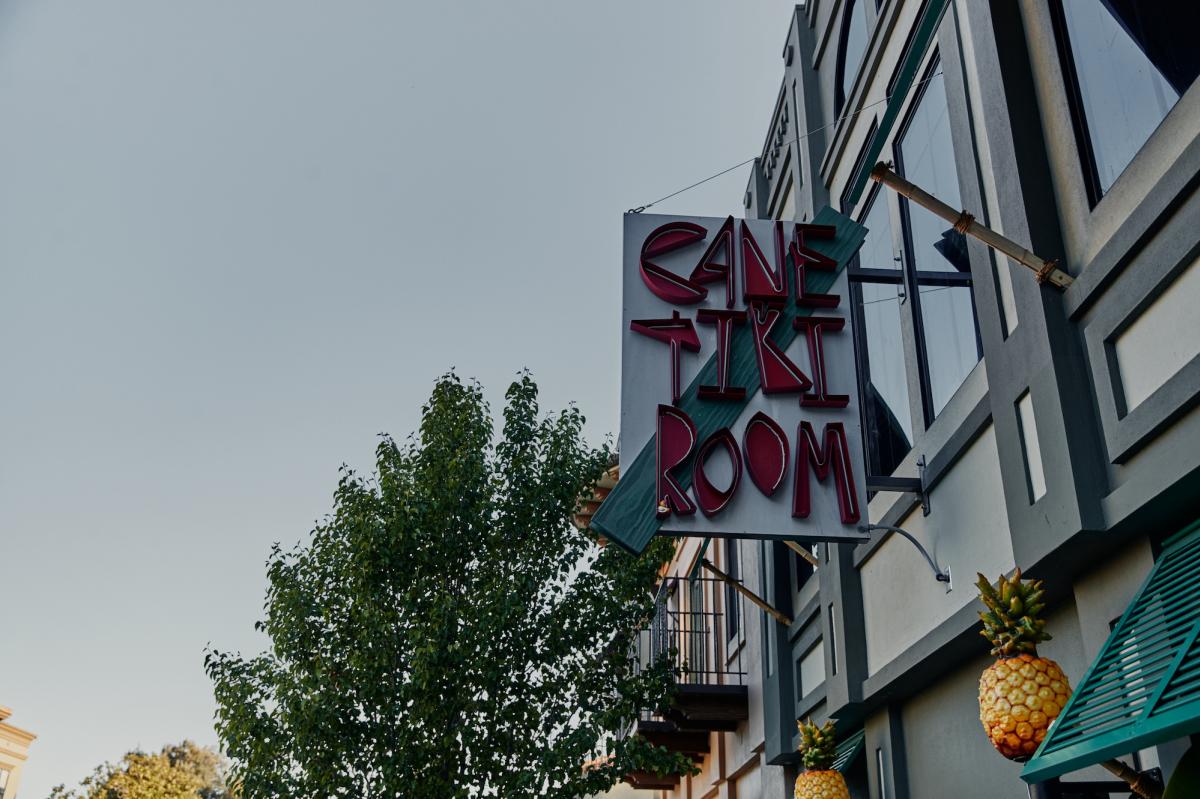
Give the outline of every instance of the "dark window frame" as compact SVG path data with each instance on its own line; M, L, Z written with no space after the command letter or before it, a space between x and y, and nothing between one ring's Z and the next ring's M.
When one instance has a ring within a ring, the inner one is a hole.
M1052 0L1048 4L1051 27L1059 60L1071 123L1076 143L1076 151L1090 209L1094 209L1128 169L1138 155L1161 128L1167 117L1186 92L1186 88L1173 87L1178 95L1176 102L1161 118L1114 179L1108 190L1104 189L1100 173L1100 167L1092 137L1092 130L1084 102L1083 91L1065 10L1062 0ZM1200 78L1193 75L1192 83Z
M1052 0L1048 4L1052 28L1064 80L1064 86L1082 174L1090 208L1094 208L1105 195L1101 185L1098 167L1084 108L1081 85L1071 47L1064 10L1060 0Z
M856 10L865 14L865 5L860 9L858 5L866 0L846 0L842 7L840 25L838 36L838 48L835 66L835 83L834 88L835 94L834 117L838 116L843 109L848 98L845 93L846 61L846 47L852 22L851 16ZM866 33L867 39L858 64L853 67L856 71L855 79L865 61L871 33L869 20L865 20L867 27Z
M861 284L865 283L898 285L902 331L906 324L911 325L913 342L905 347L905 372L911 380L914 369L920 397L914 399L910 390L908 413L912 414L912 402L918 401L923 428L914 430L911 444L933 424L937 416L930 374L929 354L925 339L925 325L921 307L920 289L932 286L971 288L971 300L977 354L981 360L983 352L972 272L917 270L908 202L904 197L898 197L899 219L888 209L894 234L899 224L900 248L898 268L863 267L857 254L847 266L850 297L851 322L855 335L856 370L860 397L866 397L870 383L869 360ZM941 54L935 54L926 68L917 93L912 99L903 120L892 137L891 147L898 174L904 175L900 145L929 87L931 78L942 65ZM865 451L871 444L872 421L865 403L860 403L860 420L864 431L863 444ZM875 202L887 202L882 189L877 186L862 204L861 223ZM866 464L871 464L870 452L864 452ZM867 474L869 478L887 475Z
M917 347L923 416L926 430L932 425L937 415L930 376L931 372L925 333L924 317L921 308L921 288L930 286L971 288L973 284L973 273L920 270L916 267L916 248L912 238L910 203L906 197L899 197L899 205L902 245L901 264L905 282L905 293L911 305L916 347ZM942 64L940 53L933 57L925 71L919 91L912 99L904 120L893 137L892 147L896 173L905 176L901 145L920 106L927 94L933 75ZM978 312L973 289L970 293L977 355L976 364L983 356L982 342L978 323Z

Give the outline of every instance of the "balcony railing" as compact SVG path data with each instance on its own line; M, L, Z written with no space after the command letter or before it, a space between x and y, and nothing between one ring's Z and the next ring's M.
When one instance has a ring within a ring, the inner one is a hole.
M724 582L708 577L685 579L672 577L665 580L660 587L650 625L640 632L637 643L636 661L642 667L647 667L665 658L670 660L678 682L684 685L743 685L746 675L742 660L742 648L744 616L741 596L729 590ZM730 613L736 614L731 624L725 613L710 609L712 597L722 595Z
M667 578L660 586L650 624L639 633L633 654L637 668L645 669L666 661L675 677L675 694L669 707L644 709L627 731L636 732L651 743L702 760L709 750L709 733L734 730L748 718L748 696L742 650L746 636L743 597L724 582L707 576L689 579ZM645 772L627 775L626 781L635 787L649 789L668 789L678 784L678 777L659 778ZM716 597L725 612L712 609Z

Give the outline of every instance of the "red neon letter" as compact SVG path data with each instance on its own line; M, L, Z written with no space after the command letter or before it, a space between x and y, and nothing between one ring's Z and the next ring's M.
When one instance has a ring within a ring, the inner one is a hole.
M747 223L744 219L741 224L741 245L743 265L744 298L748 306L753 300L774 305L786 303L787 289L785 278L783 238L783 222L775 222L774 232L776 256L776 265L773 267L764 256L761 249L751 233Z
M717 377L717 385L699 385L698 396L705 399L728 400L742 400L745 396L745 387L731 387L729 383L730 357L732 338L732 326L745 322L746 312L741 310L727 310L699 309L695 320L703 324L716 324L717 340L716 365Z
M795 474L792 516L798 518L807 518L811 512L809 470L810 464L818 482L823 482L833 470L842 524L851 524L858 522L860 515L849 450L843 426L836 422L827 423L824 430L823 446L819 445L810 421L802 421L798 427L797 466Z
M658 518L668 516L672 511L678 515L692 515L696 507L670 472L688 457L696 443L696 429L690 417L681 410L665 405L659 405L657 416L656 449L656 498Z
M840 301L839 295L817 293L807 291L807 269L811 268L823 271L835 271L837 262L822 254L807 247L806 242L807 238L824 239L833 239L836 235L836 227L827 225L796 224L794 232L794 237L789 247L795 270L796 280L796 305L806 307L836 307Z
M734 220L730 215L721 227L690 276L690 280L696 284L704 284L724 279L726 290L726 308L732 308L735 301Z
M760 411L753 416L746 425L743 438L743 452L748 473L754 483L765 496L771 496L778 490L785 476L790 455L788 440L782 428L770 417Z
M681 221L666 224L654 230L645 240L641 248L640 261L641 276L649 289L658 297L672 304L687 305L702 301L707 295L707 289L654 263L649 259L673 252L703 240L706 235L706 229L696 224Z
M671 369L672 403L678 402L681 393L680 380L680 347L696 352L700 350L700 343L691 319L682 319L677 309L671 318L663 319L631 320L630 328L635 332L669 344L670 349Z
M698 450L693 466L693 489L700 508L704 515L710 517L720 512L734 496L740 483L742 464L736 441L728 428L722 428L708 437ZM727 489L723 491L716 489L706 477L704 467L709 454L717 445L724 446L730 458L733 470L731 481Z
M781 314L779 310L755 303L750 312L751 325L753 332L756 356L761 378L762 390L764 394L791 392L804 392L813 386L812 381L795 365L768 335Z
M843 408L848 405L849 395L828 394L822 332L824 331L835 332L843 329L845 320L839 317L808 317L798 317L793 320L793 327L804 332L807 340L813 384L813 391L802 396L800 405L808 407L824 407Z

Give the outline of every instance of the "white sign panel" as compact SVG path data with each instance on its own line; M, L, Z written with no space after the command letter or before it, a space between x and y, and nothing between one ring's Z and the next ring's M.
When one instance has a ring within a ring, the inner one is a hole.
M659 534L818 540L862 540L858 526L866 524L866 487L853 336L845 269L822 253L834 251L840 235L835 227L754 220L627 214L624 231L620 453L623 480L638 457L653 458L654 500L635 512L657 517Z

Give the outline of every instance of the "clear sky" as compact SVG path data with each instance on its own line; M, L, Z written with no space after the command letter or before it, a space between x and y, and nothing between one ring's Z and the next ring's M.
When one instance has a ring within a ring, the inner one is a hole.
M621 213L758 153L782 75L781 53L792 5L778 0L416 2L349 0L6 1L0 4L0 629L0 704L14 708L12 722L36 733L21 799L43 799L53 784L77 781L103 760L186 738L214 744L211 689L201 666L205 644L256 652L268 546L300 540L329 507L340 463L369 469L377 432L407 435L436 376L451 367L484 383L495 408L517 370L532 369L547 408L578 401L596 440L617 427ZM749 166L653 209L664 213L739 214Z

